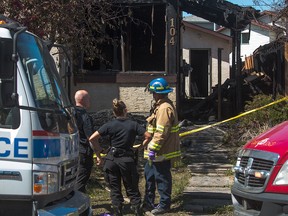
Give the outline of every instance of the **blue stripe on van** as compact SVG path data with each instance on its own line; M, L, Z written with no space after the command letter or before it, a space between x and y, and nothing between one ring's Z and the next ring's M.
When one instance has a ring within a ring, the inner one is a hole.
M76 208L62 207L58 207L58 208L50 210L49 213L52 213L52 215L66 215L64 216L68 215L66 216L71 215L78 215L78 209Z
M61 150L60 139L33 139L33 157L36 158L44 158L55 157L59 157L61 152Z

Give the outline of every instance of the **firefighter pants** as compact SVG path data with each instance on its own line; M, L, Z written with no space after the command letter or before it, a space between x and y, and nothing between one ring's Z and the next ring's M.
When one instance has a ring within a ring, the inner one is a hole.
M153 162L152 164L147 161L145 165L144 172L146 182L145 186L145 190L144 203L146 203L151 206L154 206L156 187L157 187L159 195L160 195L160 200L159 204L161 208L168 209L170 209L171 203L172 181L171 168L171 164L170 160L164 160L166 161L158 162Z
M114 160L110 160L106 159L105 161L104 168L105 178L109 185L110 191L110 195L112 202L112 206L121 206L124 201L123 196L121 190L121 179L123 180L124 188L125 186L127 196L130 198L130 202L132 206L137 206L141 204L141 195L138 186L139 181L139 177L136 164L134 160L128 161L124 161L120 158L114 158Z

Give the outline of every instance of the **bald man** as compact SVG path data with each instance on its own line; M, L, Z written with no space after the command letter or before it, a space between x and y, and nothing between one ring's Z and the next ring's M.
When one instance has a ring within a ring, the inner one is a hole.
M91 174L92 169L93 165L93 151L90 146L88 138L92 135L93 131L93 124L92 119L87 112L87 110L90 106L90 96L86 90L78 90L75 94L75 106L76 112L75 114L77 125L79 132L80 143L79 148L79 156L80 164L78 172L77 183L76 187L80 191L86 193L86 186Z

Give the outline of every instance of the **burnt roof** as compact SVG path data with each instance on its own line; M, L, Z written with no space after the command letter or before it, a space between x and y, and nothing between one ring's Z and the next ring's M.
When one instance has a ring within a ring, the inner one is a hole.
M236 31L240 31L246 28L247 25L251 23L251 19L252 20L260 16L260 11L256 10L252 7L242 7L224 0L113 0L117 3L123 4L134 5L161 4L165 4L170 3L179 5L181 11L187 12L215 23L224 27L232 29Z
M192 14L208 20L222 26L232 29L236 31L240 31L246 28L247 25L251 23L251 19L252 20L260 16L260 11L255 9L251 7L242 7L238 5L222 0L180 0L180 4L181 10Z

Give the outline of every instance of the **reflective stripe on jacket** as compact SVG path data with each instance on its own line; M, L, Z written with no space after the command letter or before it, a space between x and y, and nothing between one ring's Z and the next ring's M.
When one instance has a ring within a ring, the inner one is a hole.
M148 150L152 150L156 152L156 157L155 162L159 161L168 160L172 160L172 166L176 166L175 162L180 159L181 153L180 149L179 130L178 119L177 115L176 110L171 100L167 98L159 99L156 104L152 114L146 119L148 124L147 126L147 130L152 136L152 140L149 142L148 147L144 152L144 158L148 158Z

